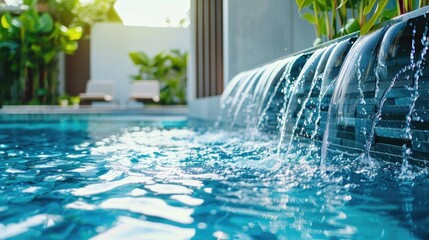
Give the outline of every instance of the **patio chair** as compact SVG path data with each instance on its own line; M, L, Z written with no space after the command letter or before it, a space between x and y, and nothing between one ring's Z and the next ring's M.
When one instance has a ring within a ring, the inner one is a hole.
M133 82L130 97L128 101L128 103L132 100L139 102L145 103L150 102L155 102L155 103L159 102L160 98L160 84L158 80L139 80Z
M114 98L114 91L115 93L114 82L111 80L89 80L87 83L86 87L86 91L87 92L79 94L81 101L96 102L94 101L108 102L112 102L119 103Z

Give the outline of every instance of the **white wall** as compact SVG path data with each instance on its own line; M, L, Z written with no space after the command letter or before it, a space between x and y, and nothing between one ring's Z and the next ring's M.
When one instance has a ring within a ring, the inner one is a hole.
M128 53L132 51L142 51L151 56L153 56L163 50L178 49L189 51L190 47L190 30L186 28L159 28L135 27L125 26L119 23L98 23L93 26L91 31L90 74L91 79L111 79L115 81L116 91L116 97L124 107L128 99L131 88L131 82L130 75L138 73L138 68L134 65L129 57Z
M275 0L224 0L225 9L224 10L224 19L226 19L225 36L224 40L226 49L225 62L227 71L225 76L228 82L234 76L242 71L251 69L306 48L311 47L315 37L313 27L304 20L300 18L295 1Z

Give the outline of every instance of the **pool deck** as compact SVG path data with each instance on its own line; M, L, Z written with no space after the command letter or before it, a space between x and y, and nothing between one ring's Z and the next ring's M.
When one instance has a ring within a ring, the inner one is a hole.
M125 114L130 115L151 115L174 116L188 116L188 107L184 105L176 106L160 106L158 105L139 107L128 108L112 106L95 106L83 105L75 107L76 106L59 106L37 105L33 106L27 105L17 106L7 105L0 109L0 115L8 115L31 114L39 115L40 114L75 114L89 115L94 114L99 115L103 114L112 115L121 115Z

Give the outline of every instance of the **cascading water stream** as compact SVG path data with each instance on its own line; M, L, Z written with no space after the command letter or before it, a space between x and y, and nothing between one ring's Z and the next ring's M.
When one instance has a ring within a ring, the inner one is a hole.
M415 45L414 47L415 39L414 41L415 34L415 30L414 28L411 44L410 63L399 70L392 79L383 93L377 107L377 112L376 112L372 122L370 132L369 139L366 144L365 152L366 158L371 158L370 153L373 140L375 135L375 131L377 123L381 120L382 110L385 103L388 95L392 89L395 85L396 81L405 73L413 68L412 66L415 65L414 61ZM405 26L405 23L399 23L389 28L384 37L380 51L378 61L378 71L384 71L387 67L385 63L387 59L396 38L400 32L402 32ZM379 82L377 82L377 90L379 86Z
M233 79L222 97L222 122L228 122L231 127L238 126L245 127L254 137L264 131L278 136L278 142L270 152L270 156L278 156L284 153L289 156L295 148L301 153L312 154L313 150L320 151L321 165L325 165L327 159L338 159L345 154L359 159L373 167L373 160L386 155L389 161L395 157L403 159L403 168L407 169L408 159L418 157L429 159L425 154L429 145L426 125L421 124L416 127L415 123L426 110L420 98L419 81L421 77L425 90L427 74L425 68L428 44L427 27L423 30L417 27L417 31L410 31L415 26L420 26L414 21L427 22L426 16L415 20L402 21L357 38L350 38L322 48L317 48L301 54L289 57L243 73ZM418 130L419 137L415 140L411 135ZM301 147L313 148L308 151ZM428 98L425 92L423 99ZM404 57L406 51L409 57ZM399 54L399 58L394 57Z
M409 64L403 67L397 72L384 92L378 105L377 113L375 115L371 129L371 138L375 137L374 136L377 123L381 120L382 110L385 103L388 95L394 86L396 82L402 75L408 71L413 70L415 65L414 58L415 60L415 27L413 31L411 43L410 62ZM379 66L381 69L386 68L385 63L388 53L391 50L393 42L400 31L401 32L405 27L405 23L400 23L393 26L389 29L385 36L385 40L383 42L383 46L380 51L379 60ZM372 139L367 144L366 154L369 156L372 143Z
M412 89L412 101L408 112L406 116L406 122L405 129L406 137L410 142L412 139L411 126L412 116L414 112L416 102L419 97L419 80L422 74L426 60L426 55L428 50L429 44L428 27L426 24L422 40L421 41L423 48L420 54L420 58L415 65L416 70L414 76L414 85ZM407 171L408 169L408 159L411 154L411 149L406 147L406 145L403 145L403 160L401 172L401 178L409 178Z
M221 97L220 102L220 115L214 126L218 126L222 123L228 123L233 126L232 122L236 112L235 109L239 108L238 105L244 95L243 91L246 90L247 82L256 77L261 73L261 69L257 68L249 71L240 73L234 77L226 87Z
M258 113L259 113L255 119L257 120L256 124L252 131L252 134L256 134L261 126L266 116L267 112L271 105L275 97L278 92L281 85L284 84L288 71L289 67L294 61L296 57L292 57L285 59L284 66L283 66L276 71L276 73L271 75L272 76L273 76L262 97L261 104L260 104ZM280 77L274 87L274 88L269 96L268 100L266 102L265 100L270 91L270 86L272 86L272 82L274 81L275 77L282 69L283 71Z
M267 84L270 80L274 70L279 65L279 61L261 67L262 73L258 78L254 80L254 87L249 88L248 95L249 100L243 103L244 117L243 115L244 123L244 127L249 128L254 125L254 120L256 117L255 115L257 111L258 107L258 100L261 101L260 97L265 89Z
M265 69L262 67L256 70L254 75L253 73L250 77L247 84L243 84L242 88L240 88L244 90L239 91L239 93L242 93L237 95L234 100L235 104L232 106L235 107L235 111L230 125L231 127L235 126L239 116L241 112L242 113L246 114L248 112L243 112L243 110L249 111L242 106L249 103L252 108L252 104L254 103L247 101L252 98L253 91L255 90L255 87L259 80L261 75L263 74ZM243 123L246 124L246 122Z
M282 114L280 124L279 122L280 135L279 142L277 148L277 154L281 153L282 146L284 139L286 136L286 131L288 120L292 118L291 114L292 108L291 110L292 103L296 103L300 104L300 100L293 101L295 96L302 84L303 79L309 75L314 76L314 69L317 65L320 58L325 50L326 49L317 49L311 56L307 61L300 73L298 77L291 86L288 94L286 89L284 105L280 112ZM295 107L297 105L292 105ZM289 151L289 146L288 149Z
M277 128L279 129L280 133L280 138L278 146L277 145L276 155L279 155L280 153L281 144L283 140L285 135L286 121L287 121L286 116L284 113L290 100L290 95L289 93L291 89L293 83L294 83L296 76L293 75L294 66L303 60L306 61L306 56L302 55L300 55L295 58L286 66L284 79L285 83L285 85L282 90L281 90L284 95L283 99L283 103L281 108L279 112L280 116L277 119Z
M312 66L316 61L317 63L314 74L309 76L300 75L295 86L296 89L301 85L305 83L305 78L312 79L310 87L307 94L304 95L304 99L301 104L301 106L296 116L295 124L293 125L292 130L289 134L290 136L288 147L286 152L289 152L293 142L295 135L295 133L298 127L304 111L307 107L307 102L309 101L315 87L317 83L320 83L321 79L321 75L322 75L326 65L326 63L332 51L336 44L333 44L326 48L327 49L322 49L318 52L314 53L316 56L313 62L309 62L313 59L311 59L307 62ZM293 91L297 92L298 88Z
M286 64L287 65L291 58L287 58L275 62L269 65L266 69L264 75L261 76L260 83L261 81L261 86L255 94L252 100L256 105L252 115L250 117L250 125L247 127L252 129L252 133L256 134L260 123L260 118L266 113L263 113L265 106L269 106L276 93L282 81L284 75L285 69ZM275 89L271 92L271 96L268 98L272 100L266 103L264 107L265 100L269 92L270 88L275 80L279 80L276 85L277 89ZM264 76L267 76L264 80Z
M362 84L362 78L365 78L365 85L370 86L375 82L372 74L374 67L380 40L381 40L386 30L382 29L370 35L360 37L354 44L345 58L336 82L329 109L327 119L321 150L321 165L324 165L326 159L329 146L334 144L338 145L338 142L343 142L352 148L365 149L365 145L368 140L367 131L367 123L371 118L370 114L366 114L367 103ZM354 141L339 141L338 138L343 136L349 139ZM370 93L370 89L366 90Z
M267 111L273 100L275 96L277 91L279 91L279 89L283 82L282 81L285 77L286 76L282 76L280 81L278 81L274 88L272 93L267 102L265 106L261 112L260 116L258 119L255 130L258 130L264 120L265 117L267 113ZM262 104L261 105L262 107Z
M220 100L220 113L217 120L215 124L216 127L219 127L222 121L223 120L224 120L229 116L225 116L225 110L231 108L234 98L235 93L236 94L237 90L240 86L240 85L244 80L247 72L243 72L239 74L238 74L232 79L231 80L224 90Z
M353 42L350 42L350 40L344 40L336 45L329 57L327 61L323 75L321 79L321 83L320 90L317 101L317 116L314 123L315 126L310 138L313 142L320 139L316 137L319 133L320 128L321 130L322 109L323 100L325 99L330 100L330 96L328 96L328 92L332 94L333 88L337 79L340 68Z

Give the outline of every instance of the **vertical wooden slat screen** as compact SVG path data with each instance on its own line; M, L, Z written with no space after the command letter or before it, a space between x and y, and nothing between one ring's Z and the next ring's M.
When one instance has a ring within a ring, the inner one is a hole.
M203 2L203 20L202 18L203 26L203 40L202 38L203 46L203 79L198 79L198 81L203 81L203 97L208 96L210 96L210 72L211 68L210 59L210 20L210 2L216 0L202 0Z
M195 2L197 6L196 7L196 12L197 10L196 17L196 61L196 96L201 98L204 94L204 85L202 81L204 78L204 68L203 41L200 40L202 40L204 35L203 32L204 21L203 14L204 4L205 0L196 0Z
M196 94L197 98L213 96L222 94L223 88L223 41L222 0L195 0L196 6L196 48Z
M222 94L224 87L224 77L223 46L223 9L222 2L224 1L219 1L220 3L216 5L216 15L218 16L216 19L216 39L215 43L216 53L216 67L215 67L217 75L216 88L216 93L218 94Z

